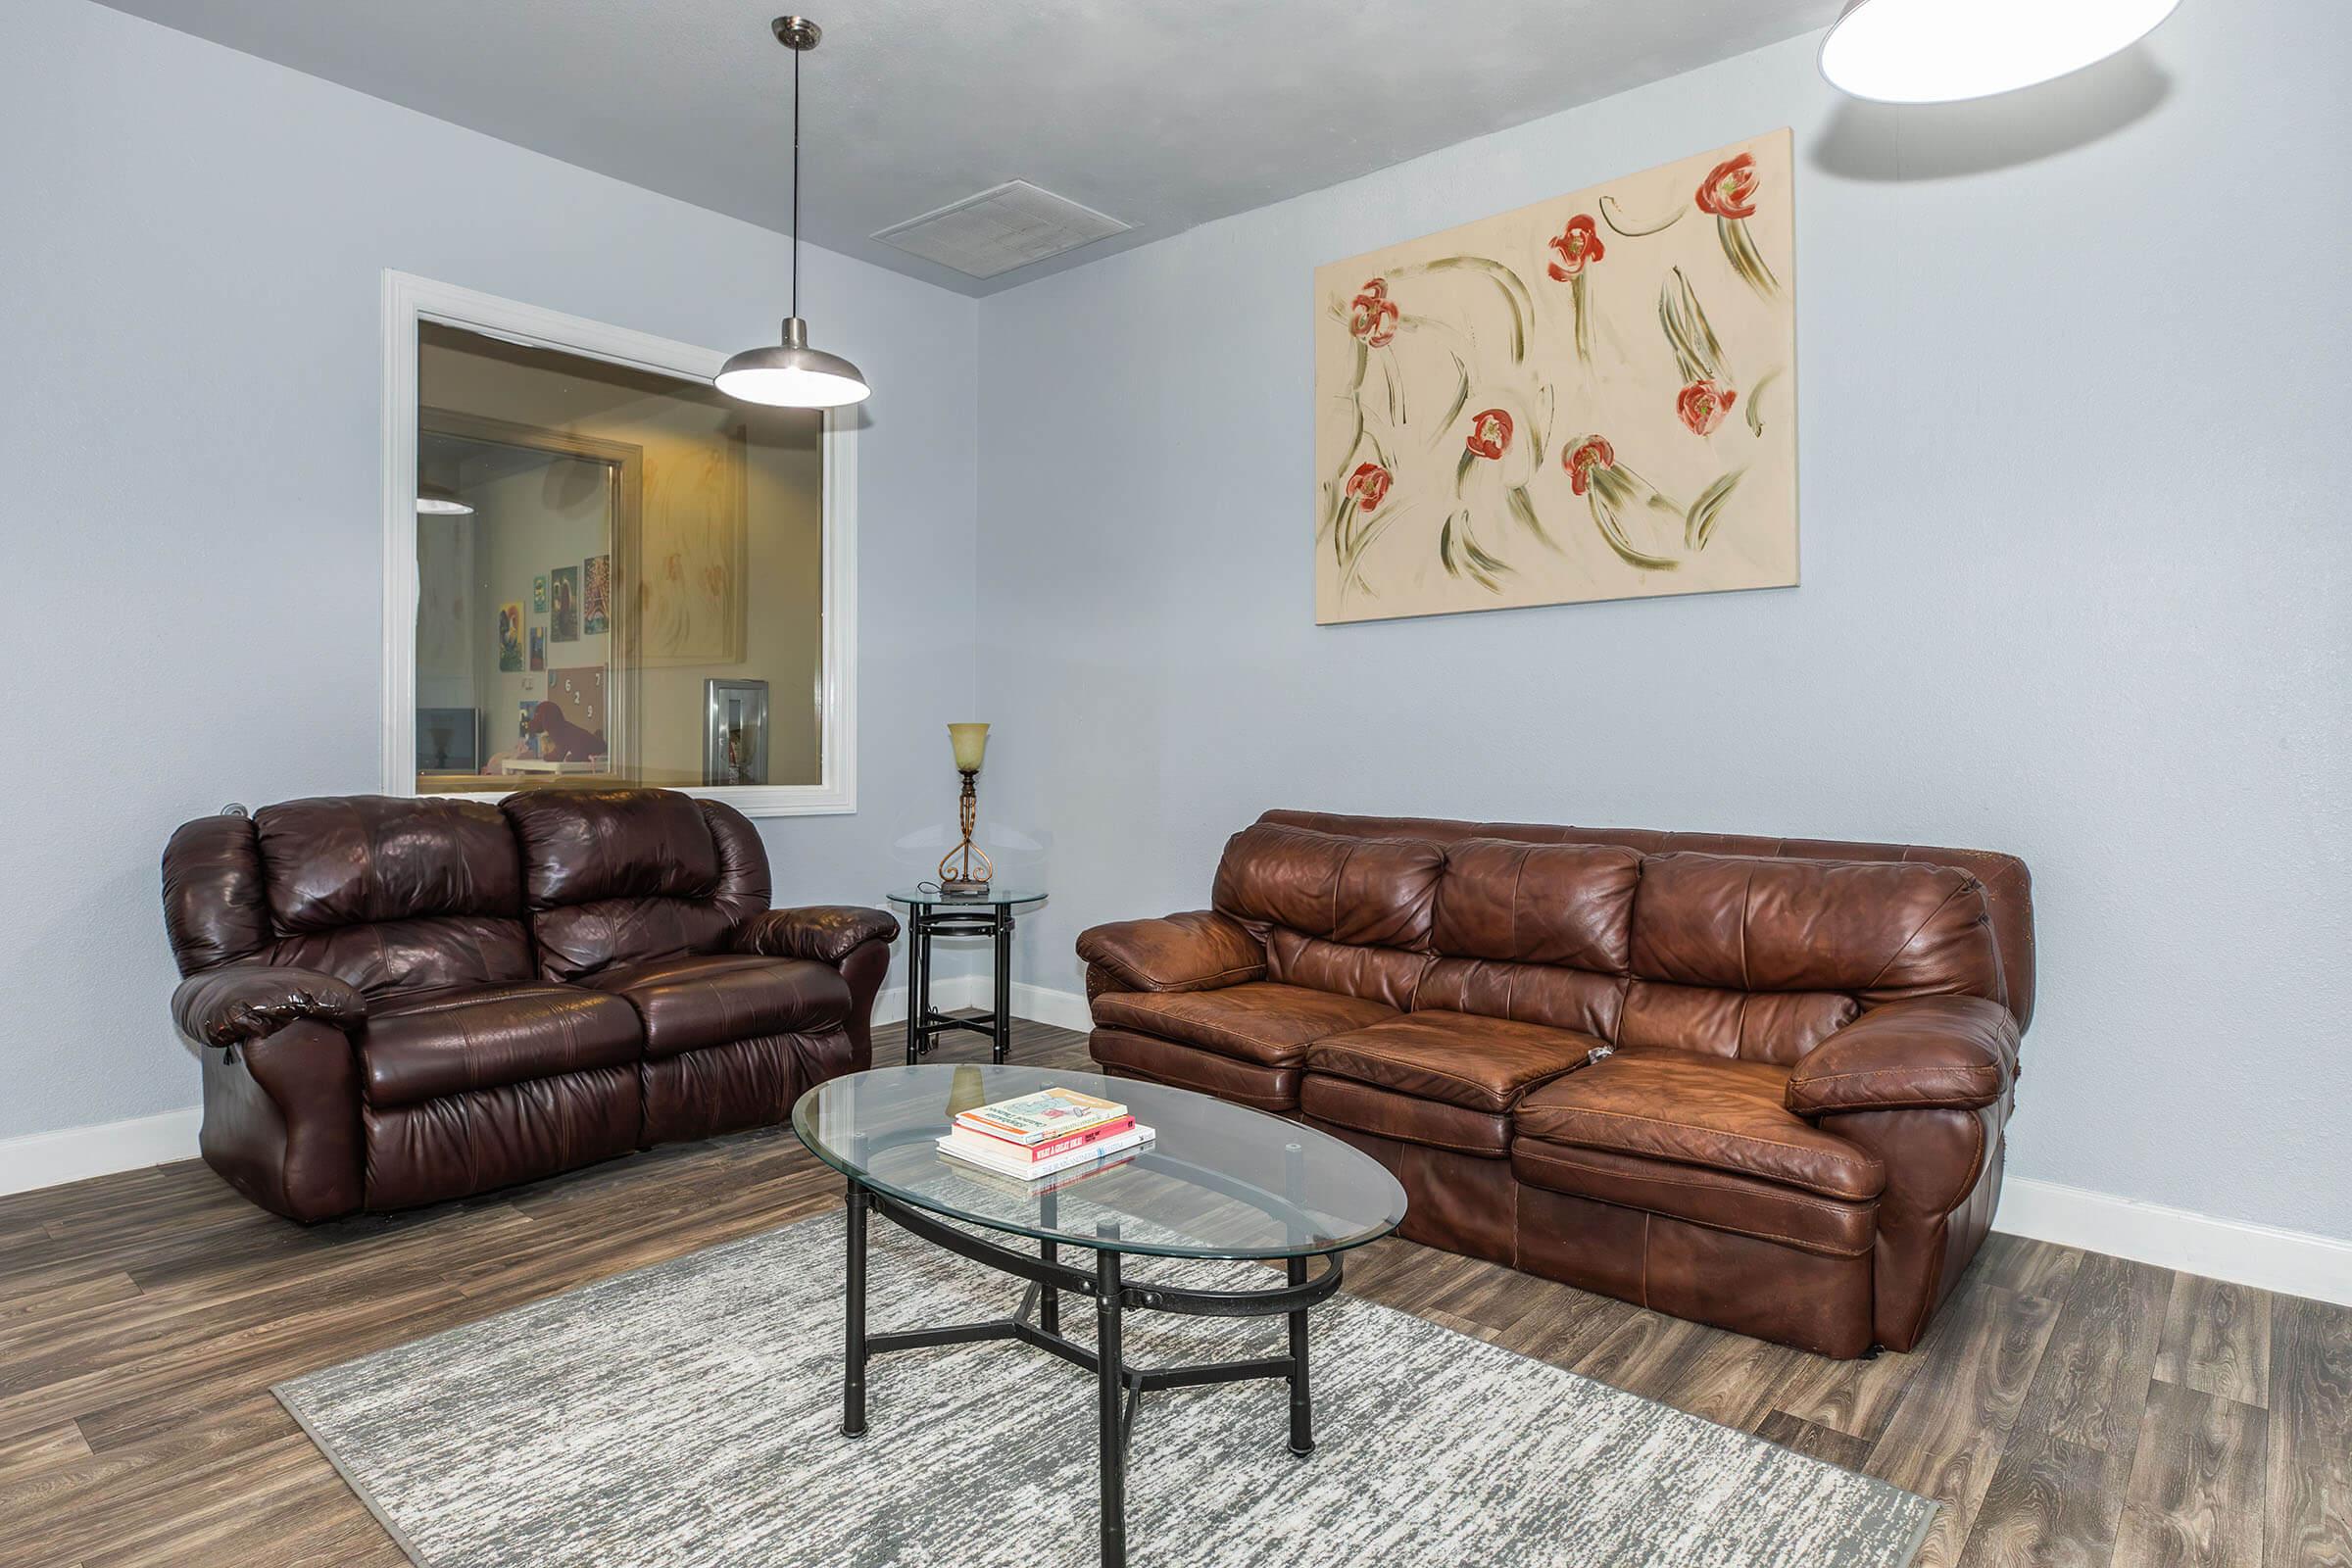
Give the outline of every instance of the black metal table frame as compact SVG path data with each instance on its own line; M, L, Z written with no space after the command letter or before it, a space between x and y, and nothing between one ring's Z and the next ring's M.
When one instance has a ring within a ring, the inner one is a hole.
M1262 1291L1208 1291L1123 1282L1116 1246L1098 1247L1092 1272L1061 1263L1054 1241L1040 1241L1038 1256L988 1242L868 1187L853 1175L848 1182L848 1255L843 1434L852 1438L864 1436L866 1365L872 1356L893 1351L1006 1338L1042 1349L1094 1374L1098 1382L1098 1441L1101 1477L1101 1559L1105 1568L1124 1568L1126 1466L1139 1405L1146 1392L1257 1379L1284 1379L1289 1385L1289 1448L1301 1459L1313 1451L1307 1327L1307 1310L1335 1293L1343 1280L1340 1252L1321 1253L1329 1266L1309 1279L1306 1255L1288 1258L1286 1285ZM874 1212L936 1246L1029 1282L1020 1304L1010 1316L933 1328L873 1334L866 1331L866 1220ZM1253 1359L1152 1368L1130 1366L1122 1352L1124 1312L1139 1309L1210 1317L1288 1316L1288 1354ZM1095 1301L1100 1353L1061 1335L1058 1299L1063 1291ZM1046 1224L1051 1227L1053 1198L1048 1194Z
M1011 940L1016 924L1012 906L975 900L964 906L944 901L941 905L908 905L908 1004L906 1018L906 1061L916 1065L942 1035L958 1030L981 1034L992 1042L992 1062L1000 1064L1006 1062L1010 1036L1009 991ZM938 1011L931 1006L930 969L933 938L940 935L993 937L993 989L991 1016L986 1020L968 1019Z

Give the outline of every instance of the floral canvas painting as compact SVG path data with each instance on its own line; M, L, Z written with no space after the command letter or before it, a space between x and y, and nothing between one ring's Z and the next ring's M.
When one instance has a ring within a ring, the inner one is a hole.
M1794 585L1798 571L1791 134L1785 130L1317 270L1316 280L1316 607L1322 624L1521 606Z

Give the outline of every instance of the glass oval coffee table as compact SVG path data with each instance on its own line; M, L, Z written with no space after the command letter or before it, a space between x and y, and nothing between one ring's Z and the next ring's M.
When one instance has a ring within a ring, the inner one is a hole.
M1339 1289L1342 1253L1390 1233L1404 1216L1406 1197L1396 1179L1372 1157L1326 1134L1190 1091L1079 1071L997 1065L934 1065L886 1067L832 1080L804 1094L793 1108L794 1130L816 1155L848 1178L848 1244L843 1434L863 1435L867 1362L888 1351L999 1339L1018 1341L1077 1365L1097 1376L1102 1562L1119 1568L1125 1563L1125 1465L1137 1408L1146 1392L1253 1379L1282 1379L1289 1385L1289 1449L1302 1458L1312 1451L1307 1311ZM936 1146L960 1111L1054 1086L1120 1102L1156 1136L1146 1145L1028 1183L951 1161ZM1006 1318L882 1334L866 1332L866 1219L875 1212L929 1243L1028 1282L1019 1306ZM1201 1316L1288 1316L1288 1353L1250 1360L1150 1368L1131 1366L1121 1354L1122 1314L1137 1309ZM1262 1290L1199 1290L1121 1278L1126 1256L1283 1261L1286 1280ZM1060 1334L1061 1294L1092 1298L1098 1321L1095 1347ZM1093 1253L1091 1267L1062 1262L1063 1248Z

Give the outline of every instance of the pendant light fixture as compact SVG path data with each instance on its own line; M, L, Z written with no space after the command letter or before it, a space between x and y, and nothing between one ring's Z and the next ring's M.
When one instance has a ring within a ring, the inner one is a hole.
M871 391L858 368L846 359L809 348L806 321L799 314L798 292L800 121L800 57L816 46L822 33L815 24L798 16L777 17L770 25L777 40L794 53L791 246L792 313L783 322L781 346L761 346L735 355L722 367L713 383L721 393L748 403L790 408L826 409L860 403Z
M1989 96L2039 83L2081 70L2125 49L2153 30L2173 13L2180 0L1851 0L1822 45L1819 68L1831 84L1858 99L1903 104L1936 103Z

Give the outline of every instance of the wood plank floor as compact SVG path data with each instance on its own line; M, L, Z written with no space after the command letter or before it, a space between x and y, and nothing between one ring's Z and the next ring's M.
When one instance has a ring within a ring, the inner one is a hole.
M330 1563L397 1567L403 1557L267 1391L272 1382L726 1240L835 1208L839 1184L783 1129L635 1156L574 1176L415 1214L303 1229L255 1210L194 1161L0 1199L0 1564L69 1568ZM1918 1351L1838 1363L1683 1322L1500 1268L1391 1240L1354 1254L1347 1287L1357 1294L1920 1492L1949 1504L1919 1559L1923 1565L2214 1565L2218 1568L2352 1568L2352 1311L1996 1234ZM1084 1061L1082 1035L1023 1023L1014 1059L1054 1064Z

